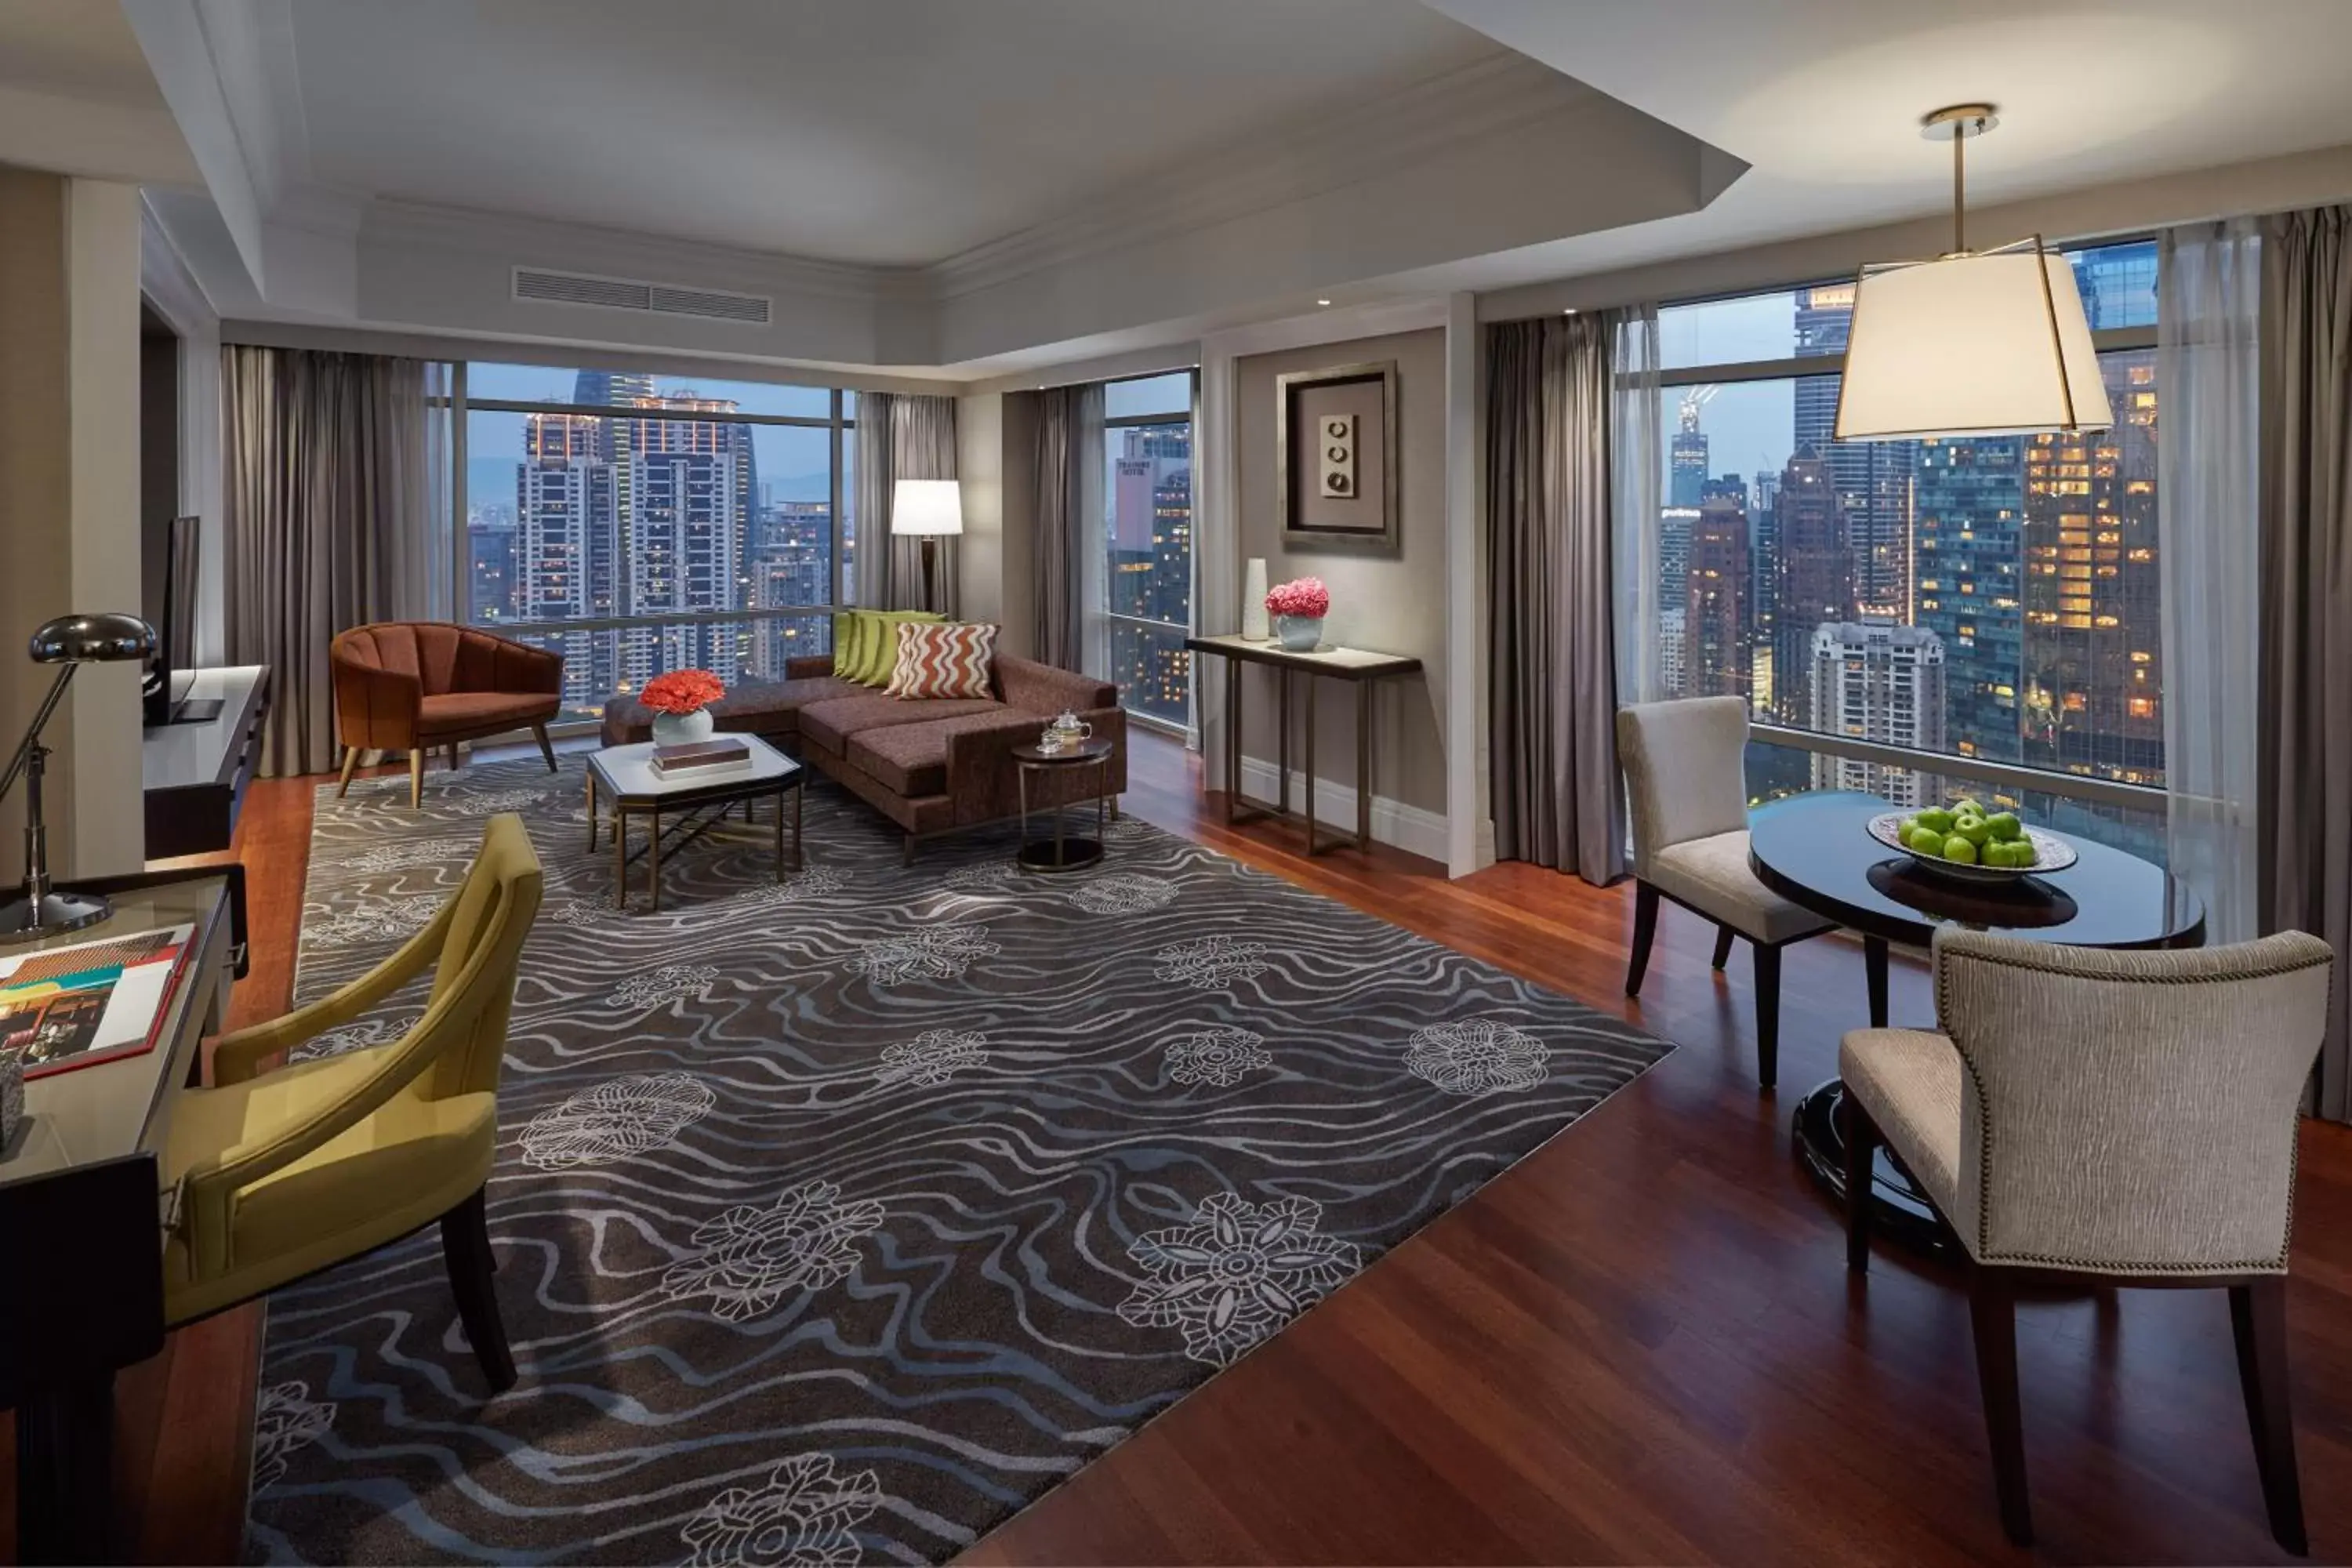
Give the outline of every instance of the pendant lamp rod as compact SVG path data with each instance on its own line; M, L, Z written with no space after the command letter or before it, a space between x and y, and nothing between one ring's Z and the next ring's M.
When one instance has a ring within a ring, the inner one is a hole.
M1991 130L1999 123L1992 104L1968 103L1940 109L1922 117L1922 135L1929 139L1949 139L1953 143L1953 207L1954 255L1967 253L1965 231L1965 142Z

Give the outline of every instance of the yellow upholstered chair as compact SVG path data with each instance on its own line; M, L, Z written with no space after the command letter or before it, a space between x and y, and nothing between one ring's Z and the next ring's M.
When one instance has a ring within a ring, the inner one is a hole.
M180 1199L165 1257L166 1319L174 1325L215 1312L384 1245L438 1219L458 1311L493 1394L511 1386L516 1375L497 1309L483 1195L496 1142L496 1095L520 952L542 898L542 871L520 817L495 816L462 887L428 926L372 973L330 996L270 1023L224 1037L215 1055L215 1088L185 1090L173 1108L165 1163ZM431 966L435 973L426 1011L413 1029L397 1041L263 1071L262 1063L378 1005Z

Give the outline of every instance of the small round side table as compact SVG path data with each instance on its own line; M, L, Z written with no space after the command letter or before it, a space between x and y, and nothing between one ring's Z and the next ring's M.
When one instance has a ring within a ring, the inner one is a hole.
M1109 760L1117 748L1108 739L1090 739L1051 751L1028 742L1009 749L1017 769L1023 842L1015 858L1021 867L1034 871L1053 873L1080 869L1098 863L1105 854L1101 837L1106 829ZM1031 773L1045 774L1088 766L1098 769L1097 837L1071 839L1065 835L1063 805L1058 802L1053 806L1053 834L1050 839L1029 838L1029 792Z

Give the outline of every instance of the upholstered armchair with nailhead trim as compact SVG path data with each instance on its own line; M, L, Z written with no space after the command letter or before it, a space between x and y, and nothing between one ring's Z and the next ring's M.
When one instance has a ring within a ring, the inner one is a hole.
M2325 1032L2333 954L2328 943L2297 931L2215 949L2146 952L2080 949L1944 927L1933 944L1939 1031L1868 1028L1845 1035L1839 1053L1848 1100L1849 1268L1868 1268L1870 1166L1880 1142L1903 1163L1949 1224L1966 1260L1979 1367L2004 1525L2018 1544L2032 1541L2017 1380L2013 1298L2021 1284L2227 1288L2244 1392L2273 1535L2290 1552L2306 1551L2288 1398L2284 1310L2300 1102Z

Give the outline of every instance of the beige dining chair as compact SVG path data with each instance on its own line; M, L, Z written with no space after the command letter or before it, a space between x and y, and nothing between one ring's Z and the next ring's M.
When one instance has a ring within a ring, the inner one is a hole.
M1776 1083L1780 952L1787 945L1832 929L1833 923L1768 889L1749 868L1745 756L1749 718L1744 699L1724 696L1628 705L1616 715L1618 748L1629 787L1636 887L1635 924L1625 990L1638 996L1649 962L1662 899L1678 904L1717 926L1712 967L1724 968L1736 936L1748 940L1752 955L1759 1084L1769 1089Z
M1914 1175L1958 1238L1965 1262L1979 1373L2004 1529L2020 1546L2032 1542L2014 1331L2015 1291L2046 1284L2227 1289L2243 1393L2272 1532L2288 1552L2306 1551L2288 1395L2284 1307L2300 1101L2324 1033L2333 953L2327 942L2297 931L2213 949L2159 952L2072 948L1944 927L1933 940L1938 1031L1873 1028L1846 1034L1840 1053L1847 1108L1848 1268L1868 1270L1872 1160L1881 1141Z

